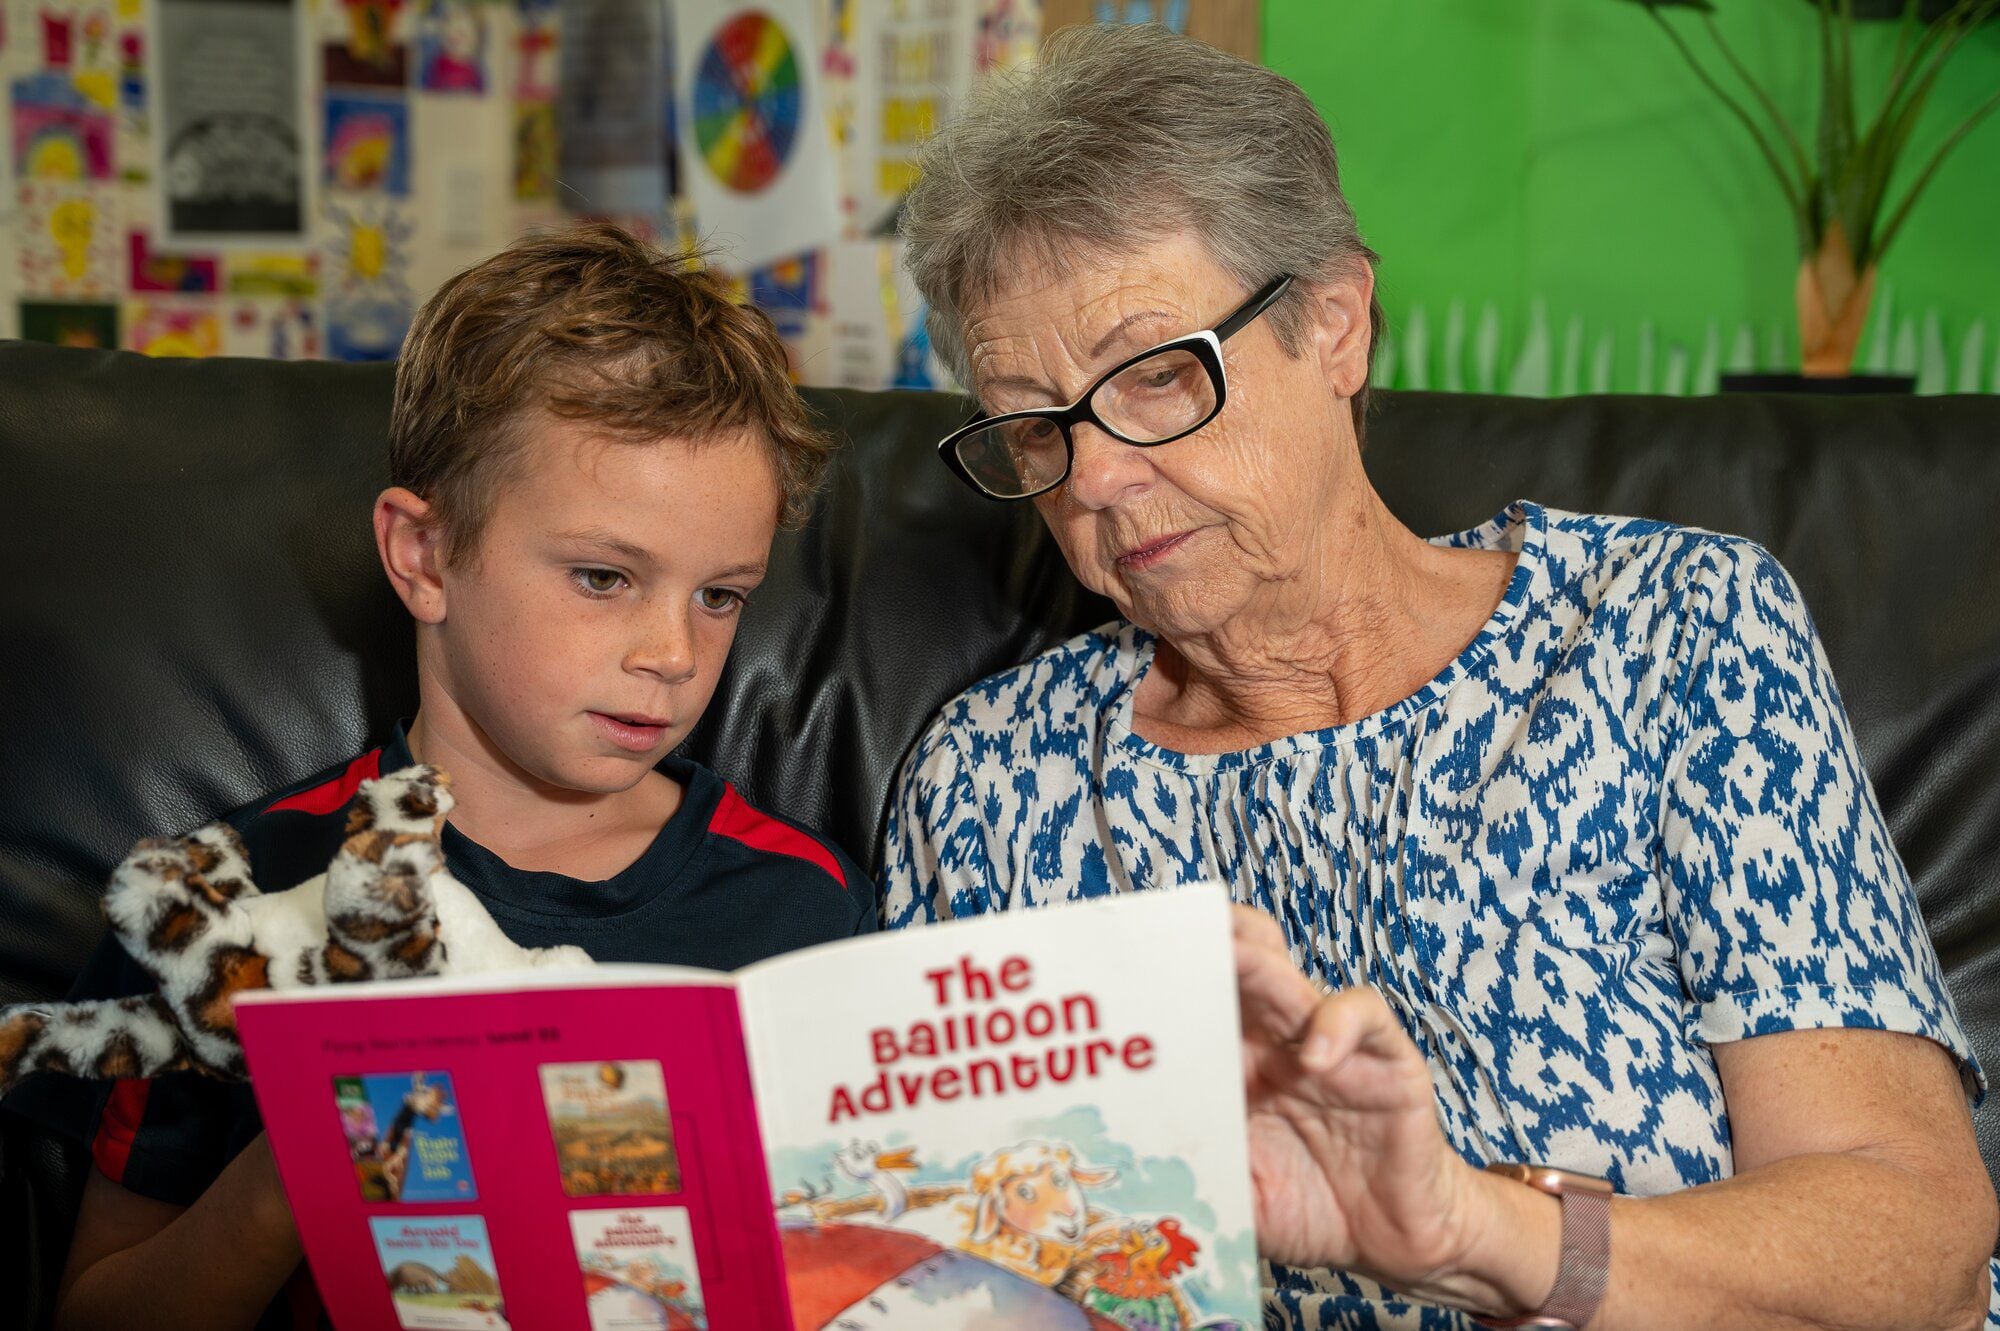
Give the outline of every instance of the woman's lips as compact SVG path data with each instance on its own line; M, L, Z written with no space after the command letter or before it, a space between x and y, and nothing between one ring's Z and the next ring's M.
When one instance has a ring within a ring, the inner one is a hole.
M665 720L634 714L615 715L592 711L588 714L600 732L615 745L633 752L646 752L656 748L665 734L669 723Z
M1117 556L1116 563L1124 571L1135 571L1153 566L1169 556L1194 534L1193 529L1153 541Z

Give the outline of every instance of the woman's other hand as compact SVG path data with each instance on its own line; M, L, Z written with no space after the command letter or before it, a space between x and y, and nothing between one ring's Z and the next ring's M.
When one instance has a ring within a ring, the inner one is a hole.
M1251 1164L1260 1250L1283 1265L1353 1269L1409 1296L1490 1310L1516 1304L1521 1295L1475 1273L1495 1231L1526 1220L1515 1236L1538 1248L1560 1231L1555 1201L1512 1185L1495 1190L1493 1178L1467 1165L1445 1140L1436 1116L1433 1085L1423 1056L1375 989L1364 986L1323 994L1293 963L1276 922L1261 912L1239 905L1232 914L1245 1049ZM1516 1200L1528 1202L1529 1216L1504 1214ZM1546 1217L1531 1213L1536 1201L1546 1205Z

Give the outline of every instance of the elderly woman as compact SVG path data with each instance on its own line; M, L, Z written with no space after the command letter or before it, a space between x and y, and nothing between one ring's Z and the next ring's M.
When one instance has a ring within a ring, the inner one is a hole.
M1299 1327L1529 1325L1601 1327L1975 1327L1990 1307L1996 1212L1964 1098L1981 1084L1800 596L1772 556L1740 538L1515 503L1475 530L1424 540L1402 526L1373 491L1359 456L1377 311L1370 260L1340 189L1330 136L1301 92L1281 77L1158 29L1077 29L1053 39L1034 71L988 88L930 143L904 218L912 274L931 304L933 336L985 413L939 445L944 464L992 500L1033 502L1077 575L1122 617L970 690L945 708L909 758L891 815L886 914L895 925L1210 879L1227 883L1240 903L1238 935L1260 1241L1273 1264L1269 1325Z

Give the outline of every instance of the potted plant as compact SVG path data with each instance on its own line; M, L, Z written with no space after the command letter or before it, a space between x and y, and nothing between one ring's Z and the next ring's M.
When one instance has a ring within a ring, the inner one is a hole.
M1802 255L1795 290L1804 375L1818 378L1848 375L1875 287L1877 267L1941 164L1976 125L2000 105L1998 91L1953 129L1892 200L1890 186L1941 71L1972 30L2000 12L2000 0L1811 0L1819 15L1820 91L1817 133L1798 133L1767 91L1726 40L1715 21L1713 0L1630 0L1642 4L1705 85L1746 129L1783 191ZM1882 103L1864 128L1857 115L1852 36L1857 22L1885 19L1896 21L1900 29ZM1711 52L1699 53L1667 9L1698 11ZM1741 91L1734 94L1719 72L1724 69Z

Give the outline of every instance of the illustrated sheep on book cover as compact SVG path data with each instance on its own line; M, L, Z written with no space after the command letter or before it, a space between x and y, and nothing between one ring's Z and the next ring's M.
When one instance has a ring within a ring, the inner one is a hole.
M1106 1134L1099 1111L1086 1105L1051 1120L1019 1123L1020 1135L993 1150L943 1166L927 1165L919 1147L860 1140L783 1153L783 1177L798 1179L776 1196L797 1326L923 1326L923 1318L979 1308L981 1326L1073 1327L1090 1331L1235 1331L1246 1324L1215 1309L1255 1306L1255 1291L1219 1289L1208 1273L1229 1266L1204 1257L1221 1249L1238 1257L1255 1246L1251 1234L1216 1235L1190 1169L1177 1160L1141 1159Z

